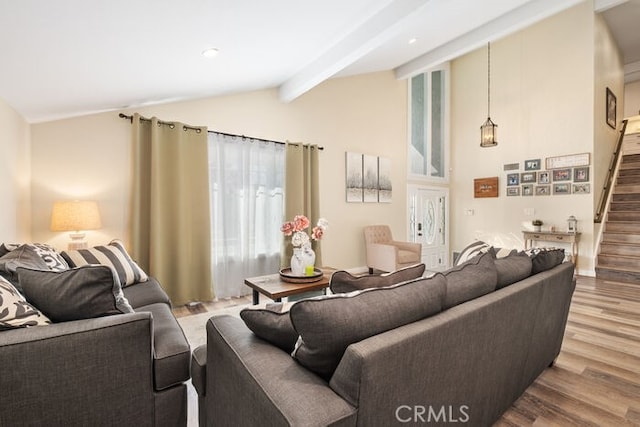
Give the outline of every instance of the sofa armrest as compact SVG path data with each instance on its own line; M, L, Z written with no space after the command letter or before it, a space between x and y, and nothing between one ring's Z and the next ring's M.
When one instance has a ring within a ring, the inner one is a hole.
M208 425L214 421L220 425L263 425L267 419L269 425L314 426L332 426L355 425L356 410L329 388L326 382L300 365L287 353L255 336L240 319L229 316L214 316L207 323L206 412L216 419L207 421Z
M154 417L152 370L152 326L150 313L132 313L0 332L0 359L3 363L3 371L0 377L0 425L126 425L147 425Z

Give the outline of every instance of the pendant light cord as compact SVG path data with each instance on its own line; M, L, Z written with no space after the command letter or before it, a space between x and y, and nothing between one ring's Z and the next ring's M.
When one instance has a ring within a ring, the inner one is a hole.
M490 71L491 67L490 60L490 42L488 42L488 46L487 50L488 54L488 90L487 88L488 96L487 95L488 102L488 117L490 117Z

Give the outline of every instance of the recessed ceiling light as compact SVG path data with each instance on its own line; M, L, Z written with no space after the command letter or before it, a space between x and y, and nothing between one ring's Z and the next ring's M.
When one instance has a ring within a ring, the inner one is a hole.
M217 48L207 48L201 52L201 55L208 58L212 58L218 55L219 51L219 49Z
M417 42L417 38L411 38L408 42L408 44L413 44Z

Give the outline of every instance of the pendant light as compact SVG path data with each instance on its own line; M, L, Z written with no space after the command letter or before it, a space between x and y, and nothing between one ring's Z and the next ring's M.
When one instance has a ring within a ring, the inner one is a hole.
M480 147L490 147L497 146L497 125L493 123L490 117L490 43L488 43L488 49L487 47L488 57L488 65L487 69L488 73L487 99L488 109L488 117L484 124L481 127L481 140Z

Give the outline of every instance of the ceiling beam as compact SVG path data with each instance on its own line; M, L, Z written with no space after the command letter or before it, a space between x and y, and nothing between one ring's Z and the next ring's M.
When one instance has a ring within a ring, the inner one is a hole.
M452 40L394 69L396 79L405 79L463 55L500 38L513 33L581 2L583 0L534 0L527 3Z
M393 0L339 42L281 85L279 89L279 97L284 102L290 102L343 69L352 64L397 34L402 27L403 22L430 0Z

